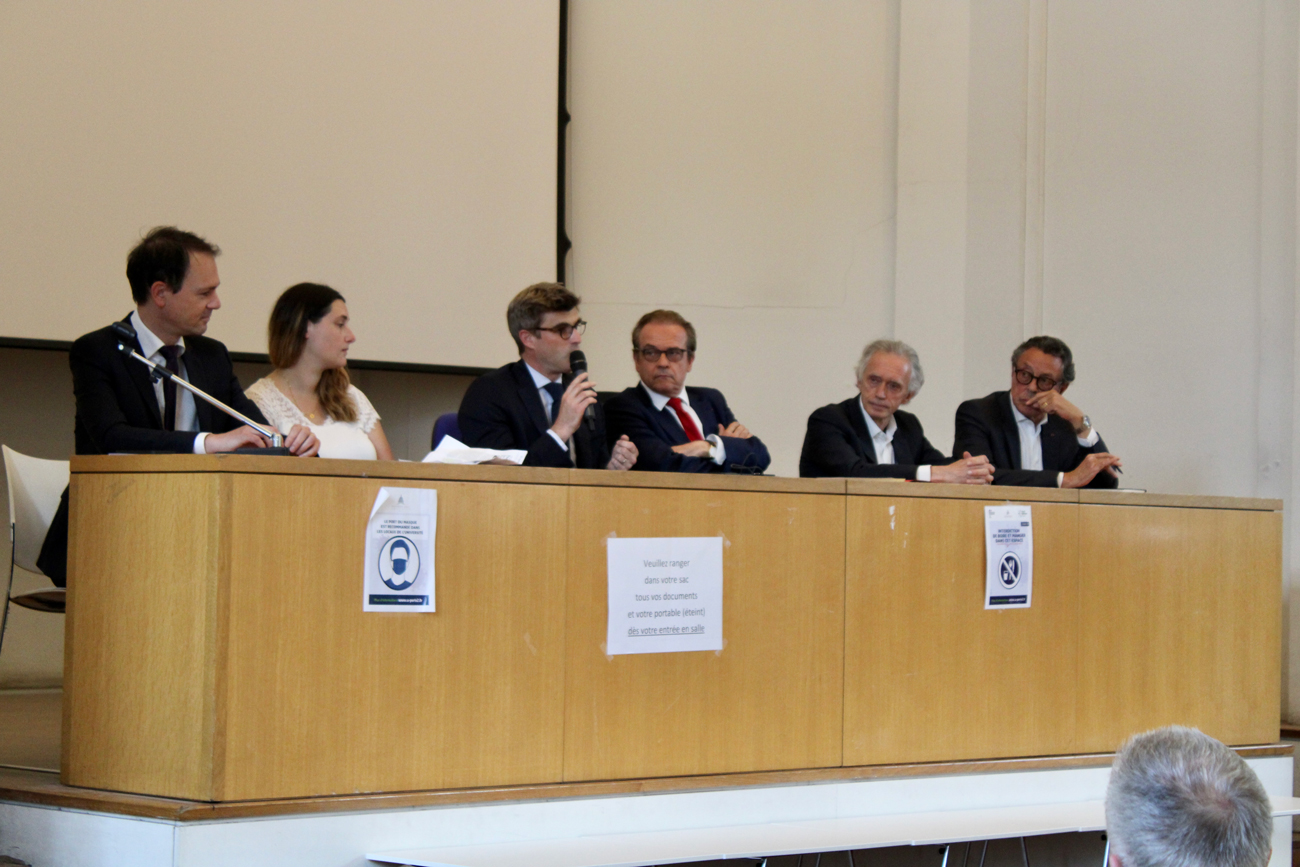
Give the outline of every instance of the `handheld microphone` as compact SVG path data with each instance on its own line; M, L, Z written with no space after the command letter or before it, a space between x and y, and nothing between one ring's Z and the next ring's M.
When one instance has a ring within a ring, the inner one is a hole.
M587 362L585 358L585 354L580 350L575 350L571 352L569 359L572 375L575 377L582 373L588 372ZM596 423L595 412L595 405L592 404L587 406L584 412L584 418L587 425L588 429L594 431Z

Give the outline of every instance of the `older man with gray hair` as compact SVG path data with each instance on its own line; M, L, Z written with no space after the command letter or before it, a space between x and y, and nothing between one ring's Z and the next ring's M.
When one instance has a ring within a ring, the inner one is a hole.
M1270 859L1273 824L1269 797L1257 776L1240 756L1218 741L1194 729L1172 726L1133 736L1121 749L1114 760L1105 800L1110 867L1264 867Z
M801 477L868 477L971 484L990 484L994 470L987 457L966 455L953 462L929 443L916 416L901 410L921 389L925 378L916 350L901 341L881 339L865 347L855 370L859 395L842 402L821 407L810 416L800 461Z

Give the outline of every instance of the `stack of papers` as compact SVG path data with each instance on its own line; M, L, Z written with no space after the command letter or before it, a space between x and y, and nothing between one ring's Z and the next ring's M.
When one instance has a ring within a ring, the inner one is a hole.
M505 450L497 450L482 448L472 448L450 436L444 436L436 448L423 458L421 462L432 463L461 464L477 464L496 459L501 459L521 465L526 457L526 451L517 449Z

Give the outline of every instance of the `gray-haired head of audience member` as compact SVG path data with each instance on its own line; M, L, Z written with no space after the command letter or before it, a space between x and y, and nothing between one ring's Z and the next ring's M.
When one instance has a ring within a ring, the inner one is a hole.
M1110 849L1110 867L1264 867L1270 859L1272 826L1270 801L1258 777L1240 756L1218 741L1194 729L1172 726L1133 736L1115 756L1105 800L1105 816Z
M873 355L880 353L897 355L907 360L911 371L910 376L908 398L914 397L921 389L924 383L924 375L917 352L909 345L899 340L877 339L865 347L855 368L855 382L860 382L865 371Z

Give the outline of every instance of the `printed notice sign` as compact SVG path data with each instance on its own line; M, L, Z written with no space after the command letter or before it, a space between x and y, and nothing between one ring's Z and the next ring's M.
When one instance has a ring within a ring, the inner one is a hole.
M1031 507L1026 505L985 506L986 550L986 579L985 608L1030 608L1032 600L1032 580L1033 546Z
M373 505L366 532L363 586L363 611L412 612L431 612L435 610L435 582L434 559L436 534L437 490L414 488L382 487Z
M723 538L719 537L671 537L667 538L611 538L607 541L608 589L608 619L606 652L610 655L622 654L721 650L723 646L722 627Z

